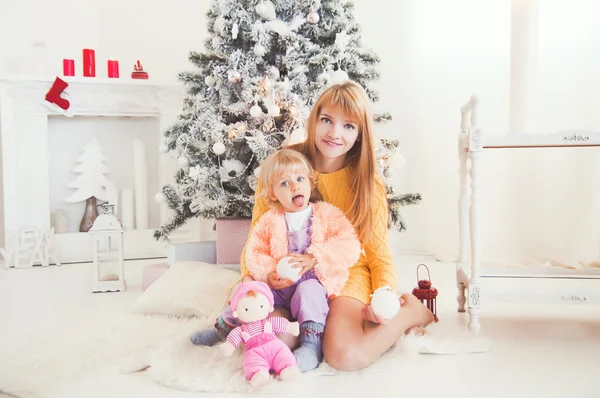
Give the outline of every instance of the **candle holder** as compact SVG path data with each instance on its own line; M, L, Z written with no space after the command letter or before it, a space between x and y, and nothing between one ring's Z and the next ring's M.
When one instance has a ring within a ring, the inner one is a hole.
M148 73L144 71L142 66L139 60L138 60L136 64L134 64L134 70L131 74L132 79L148 79Z
M418 285L413 289L412 294L424 304L425 304L432 313L434 317L434 321L438 323L437 310L436 299L438 295L438 290L432 286L431 279L428 267L424 264L419 264L417 268L417 277ZM425 267L427 271L428 275L428 279L419 280L419 276L418 271L421 266Z
M123 236L124 232L121 222L114 213L114 205L104 203L101 207L100 213L93 223L89 231L92 235L93 247L93 266L94 270L92 292L113 292L117 291L124 292L126 289L126 284L124 276Z

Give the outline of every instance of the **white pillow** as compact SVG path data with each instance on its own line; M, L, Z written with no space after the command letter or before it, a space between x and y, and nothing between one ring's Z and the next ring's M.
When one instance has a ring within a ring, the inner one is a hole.
M152 315L166 315L180 317L216 317L222 310L234 285L241 280L240 273L217 265L200 262L187 261L175 263L138 298L129 308L129 312Z

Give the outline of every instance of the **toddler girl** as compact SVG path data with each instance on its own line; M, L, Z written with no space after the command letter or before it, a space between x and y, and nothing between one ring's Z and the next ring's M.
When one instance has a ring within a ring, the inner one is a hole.
M261 165L258 192L263 192L266 200L272 208L261 217L251 231L246 247L246 265L253 279L268 283L274 294L274 307L289 309L293 318L300 324L300 346L294 351L299 369L305 371L316 368L322 359L322 342L324 326L329 309L328 299L339 295L349 275L349 267L355 264L360 255L361 247L352 224L338 208L326 202L311 203L309 199L315 187L314 172L307 159L299 152L289 149L282 149L271 154ZM227 306L213 329L198 332L191 336L192 343L200 345L212 345L224 340L232 327L238 326L238 321L232 317L230 306ZM299 269L300 279L294 283L289 279L281 280L275 271L279 260L287 256L293 257L293 267Z

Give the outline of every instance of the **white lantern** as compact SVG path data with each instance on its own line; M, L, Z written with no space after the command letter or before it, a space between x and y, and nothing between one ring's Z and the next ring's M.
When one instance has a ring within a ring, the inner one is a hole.
M121 223L114 213L114 205L104 204L100 208L100 213L89 230L92 235L93 243L93 267L94 271L92 292L99 292L126 291L126 284L124 278L123 233L124 231Z

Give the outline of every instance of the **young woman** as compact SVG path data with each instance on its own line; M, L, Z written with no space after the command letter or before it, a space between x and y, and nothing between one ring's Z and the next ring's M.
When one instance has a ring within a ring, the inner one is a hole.
M357 370L368 366L388 349L408 330L425 325L433 320L433 314L411 294L401 296L402 309L395 317L386 321L375 315L370 305L370 294L378 288L387 285L397 290L396 274L389 246L387 225L388 217L387 199L384 185L376 171L370 102L364 90L356 83L349 81L329 87L318 99L307 121L307 138L305 142L292 147L307 157L314 167L317 180L317 189L322 199L341 209L354 226L364 250L359 260L349 269L349 277L340 294L329 301L329 311L324 332L323 353L327 363L340 370ZM260 185L257 189L250 234L257 221L270 207L262 198ZM279 278L275 272L268 275L268 283L272 289L281 289L293 284L290 280ZM245 249L241 257L241 267L243 280L251 279L245 261ZM295 255L296 261L303 266L313 260L306 255ZM220 334L225 335L227 330L222 323L216 322L220 327ZM290 316L285 310L277 310L275 315ZM287 343L293 348L298 343L288 339Z

